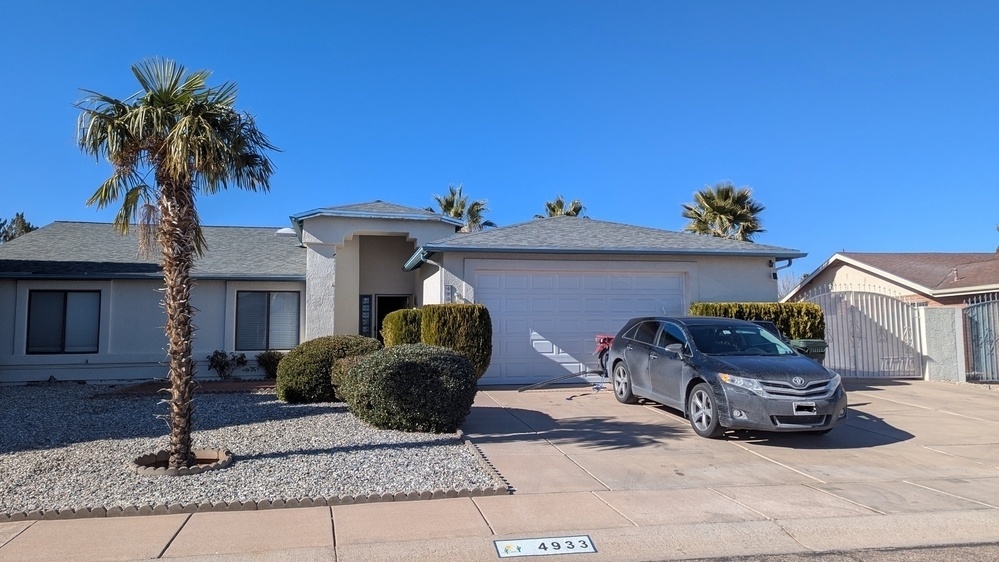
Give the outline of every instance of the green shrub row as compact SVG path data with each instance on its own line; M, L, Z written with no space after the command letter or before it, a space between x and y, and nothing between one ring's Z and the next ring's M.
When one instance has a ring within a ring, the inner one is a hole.
M422 311L418 309L401 309L387 314L383 320L381 333L385 347L391 347L397 345L421 343L421 325Z
M712 316L752 320L765 320L773 322L788 339L824 339L825 325L823 310L816 304L800 302L779 303L757 302L699 302L691 305L689 314L695 316Z
M357 355L364 355L374 352L382 347L378 340L358 335L335 335L317 338L302 343L287 353L279 363L275 388L278 399L292 403L306 403L331 401L336 399L332 383L332 372L334 363L339 359Z
M384 319L382 333L387 348L397 345L421 343L453 349L461 353L472 362L478 378L485 373L491 361L492 347L492 324L488 309L482 304L443 304L425 306L421 309L408 309L396 311L387 315Z
M469 414L477 389L477 375L472 363L461 354L450 349L422 344L404 344L382 349L364 357L351 367L337 370L341 378L338 390L352 413L362 420L378 428L408 431L439 432L455 432Z

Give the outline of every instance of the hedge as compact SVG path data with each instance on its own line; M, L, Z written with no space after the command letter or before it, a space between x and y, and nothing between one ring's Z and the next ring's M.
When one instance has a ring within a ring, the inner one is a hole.
M421 342L421 322L422 312L418 309L401 309L385 315L381 332L384 341L385 347L389 347L402 344L413 344Z
M788 339L824 339L825 327L823 310L816 304L803 302L773 303L763 302L700 302L690 305L689 314L695 316L712 316L752 320L765 320L773 322Z
M482 376L487 370L491 360L492 348L492 324L488 309L482 304L441 304L437 305L427 305L422 308L421 329L421 340L424 344L448 348L459 352L469 359L475 369L477 379Z
M294 403L326 402L336 399L331 379L333 366L336 360L355 355L366 355L381 348L381 343L375 339L357 335L336 335L317 338L302 343L287 353L279 363L275 388L278 400Z

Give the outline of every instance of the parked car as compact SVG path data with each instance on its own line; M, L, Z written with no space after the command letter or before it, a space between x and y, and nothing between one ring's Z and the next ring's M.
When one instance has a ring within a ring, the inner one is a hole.
M847 399L839 375L797 352L768 330L751 322L727 318L701 317L648 317L631 319L614 338L607 359L616 398L623 403L635 403L641 397L681 410L689 420L694 431L702 437L716 438L727 429L757 429L771 431L793 431L823 434L846 421Z

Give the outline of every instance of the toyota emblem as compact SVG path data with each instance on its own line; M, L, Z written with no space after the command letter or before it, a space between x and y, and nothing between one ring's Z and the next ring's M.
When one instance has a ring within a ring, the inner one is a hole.
M791 381L793 385L799 387L804 386L805 382L803 378L799 376L795 376Z

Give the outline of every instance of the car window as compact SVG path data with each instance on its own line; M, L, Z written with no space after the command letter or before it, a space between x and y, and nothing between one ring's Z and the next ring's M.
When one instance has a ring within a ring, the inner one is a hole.
M776 336L767 330L758 326L724 325L693 326L689 328L695 347L703 353L710 355L794 355L793 351Z
M647 321L638 325L636 334L635 334L634 339L640 342L650 344L650 345L654 343L659 329L659 322Z
M668 323L664 323L663 328L659 335L657 342L657 346L664 348L668 345L677 343L684 344L686 340L686 338L680 327L667 322Z

